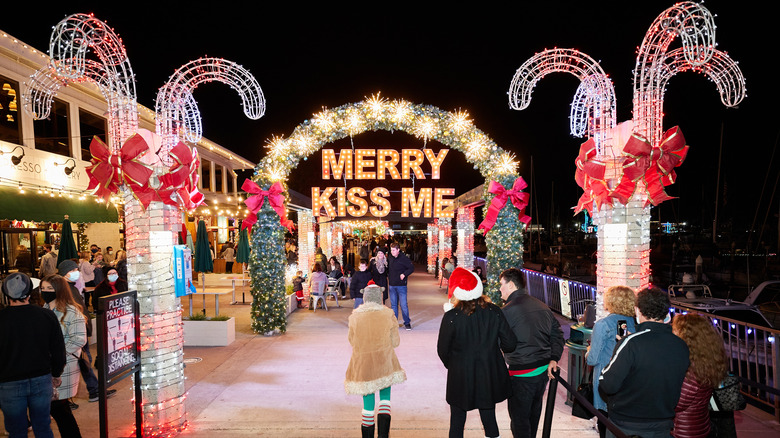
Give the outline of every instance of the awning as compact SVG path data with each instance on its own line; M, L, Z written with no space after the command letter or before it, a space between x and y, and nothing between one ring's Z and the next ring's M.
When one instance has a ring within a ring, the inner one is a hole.
M42 222L60 222L64 219L64 215L68 215L71 222L78 223L118 222L118 213L116 207L112 204L98 203L90 196L83 200L74 197L40 194L35 189L26 189L22 194L17 188L7 187L0 187L0 219L9 220L22 220Z

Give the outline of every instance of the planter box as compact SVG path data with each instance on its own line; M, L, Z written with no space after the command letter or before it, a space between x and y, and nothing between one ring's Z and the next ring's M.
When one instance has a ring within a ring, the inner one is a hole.
M287 300L286 315L288 316L297 309L297 301L295 293L292 294L288 295L287 296Z
M226 346L231 344L235 339L235 318L233 317L225 321L194 321L184 320L184 346Z

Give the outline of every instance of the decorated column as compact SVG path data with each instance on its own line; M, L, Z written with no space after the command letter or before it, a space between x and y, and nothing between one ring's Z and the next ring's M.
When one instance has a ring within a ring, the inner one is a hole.
M309 210L298 211L298 268L306 275L310 274L314 260L315 248L314 221L313 216Z
M438 221L435 221L427 225L427 267L428 273L435 274L438 254L439 250L439 236Z
M634 73L633 120L616 126L614 87L597 62L583 53L570 49L554 49L541 52L524 63L515 74L510 90L510 107L524 110L530 103L531 92L539 79L552 72L569 72L582 80L573 100L570 120L572 135L590 137L581 146L576 162L575 180L584 191L574 212L585 210L592 213L595 224L599 226L598 295L598 315L603 316L602 293L606 287L619 284L637 289L648 286L650 276L649 253L650 207L673 198L665 192L665 187L675 182L675 168L681 165L687 154L687 147L681 131L676 127L663 132L663 102L667 84L670 78L680 72L693 71L705 74L716 84L724 106L736 106L745 96L745 82L739 67L726 53L716 49L714 20L712 14L700 3L680 2L662 12L651 25L639 49ZM669 50L670 45L679 37L681 48Z
M438 225L438 263L441 264L445 258L450 259L452 256L452 233L451 218L445 217L436 218L436 222ZM439 269L439 274L440 280L443 275L443 270Z
M474 219L474 209L469 207L458 207L456 227L457 229L457 248L456 252L457 258L457 265L469 270L473 269L474 265L474 232L475 228Z

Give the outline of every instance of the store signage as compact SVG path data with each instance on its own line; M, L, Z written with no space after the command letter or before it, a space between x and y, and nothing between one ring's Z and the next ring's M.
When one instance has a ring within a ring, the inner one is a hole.
M430 168L429 179L440 179L442 164L450 149L442 149L437 152L427 148L422 150L418 149L343 149L339 151L338 157L333 149L322 149L322 179L347 180L409 180L413 178L417 180L426 180L424 166ZM375 217L383 217L388 215L392 208L389 200L390 192L386 187L375 187L368 192L364 187L354 186L348 189L344 187L312 187L312 211L315 216L319 216L323 208L329 217L343 216L362 217L369 213ZM453 197L455 192L453 188L422 188L404 187L401 191L401 217L453 217L452 209L444 211L446 207L451 207L454 203ZM331 197L336 194L336 204L334 207Z
M22 147L12 152L18 145L0 141L0 149L4 152L0 157L0 175L5 179L25 184L57 189L86 190L89 184L89 179L84 168L90 163L43 151ZM11 156L21 156L23 150L24 155L18 165L14 165L11 160ZM68 175L65 171L66 167L69 168L73 167Z

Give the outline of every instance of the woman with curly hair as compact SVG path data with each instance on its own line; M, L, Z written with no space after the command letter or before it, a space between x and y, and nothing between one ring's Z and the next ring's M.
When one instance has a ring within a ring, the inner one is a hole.
M586 354L587 364L593 366L593 406L607 416L607 405L600 395L598 390L599 382L598 377L605 366L609 363L618 340L635 330L634 310L636 301L634 290L626 286L613 286L606 289L603 299L604 308L609 314L595 322L591 337L591 343ZM605 436L606 428L600 421L598 427L601 438ZM618 333L620 328L623 333Z
M722 339L708 318L692 313L687 314L677 314L672 322L673 332L685 342L689 349L690 365L681 390L681 395L677 405L672 434L675 438L704 438L709 436L711 430L708 403L714 389L726 376L728 369L726 354Z

